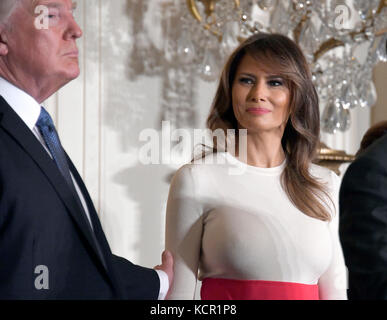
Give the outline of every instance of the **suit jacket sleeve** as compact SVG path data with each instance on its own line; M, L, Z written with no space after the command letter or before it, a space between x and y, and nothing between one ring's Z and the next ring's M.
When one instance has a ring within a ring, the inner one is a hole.
M349 273L349 299L387 299L387 166L382 160L367 156L361 156L348 169L343 179L340 194L340 234L345 258Z
M124 289L124 299L135 300L143 299L146 300L157 300L158 298L160 287L160 281L156 271L152 269L136 265L125 259L116 255L112 255L113 264L116 271L117 277L117 281L121 283L121 285Z

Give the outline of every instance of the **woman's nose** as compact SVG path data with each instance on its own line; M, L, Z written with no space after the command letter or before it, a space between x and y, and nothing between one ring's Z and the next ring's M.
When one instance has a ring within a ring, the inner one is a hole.
M266 101L267 97L267 91L266 84L263 82L265 81L257 81L257 82L251 89L249 95L249 100L254 101L252 102Z

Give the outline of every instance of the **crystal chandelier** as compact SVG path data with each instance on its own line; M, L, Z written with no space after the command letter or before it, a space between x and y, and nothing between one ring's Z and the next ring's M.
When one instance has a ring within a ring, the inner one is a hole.
M262 32L283 34L291 38L300 45L311 67L313 78L323 109L322 116L322 130L328 133L343 132L349 129L351 121L350 116L350 109L358 107L370 107L376 103L376 92L372 79L373 66L380 61L386 62L387 18L387 0L247 0L186 0L186 4L177 4L181 26L173 28L177 41L175 45L166 46L165 53L172 62L190 68L206 81L214 81L218 79L223 64L228 56L242 40L255 33Z

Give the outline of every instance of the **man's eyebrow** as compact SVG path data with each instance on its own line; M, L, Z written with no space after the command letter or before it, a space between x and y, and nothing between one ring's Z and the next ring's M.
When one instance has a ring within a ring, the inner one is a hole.
M58 2L50 2L52 3L48 3L42 4L48 7L55 8L62 8L63 6L63 4ZM72 6L71 9L74 10L77 8L77 4L76 2L72 2Z

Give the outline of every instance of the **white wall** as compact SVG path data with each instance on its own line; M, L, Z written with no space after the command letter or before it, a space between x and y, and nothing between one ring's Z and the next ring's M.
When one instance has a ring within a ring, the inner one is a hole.
M140 165L137 159L138 148L144 144L139 142L138 137L141 130L147 128L159 129L163 89L165 84L162 78L157 76L148 77L144 76L130 77L129 66L140 62L131 60L130 54L133 44L133 35L130 28L133 12L141 1L127 0L104 1L100 0L78 0L77 19L85 34L79 41L80 52L81 76L48 100L46 105L56 122L63 145L75 163L85 181L96 207L109 242L114 253L124 256L136 263L150 267L160 263L160 257L164 244L164 231L165 207L168 191L168 177L174 172L172 168L165 165ZM332 147L340 147L351 153L356 152L361 136L369 125L369 112L363 109L358 116L353 117L353 125L349 135L339 137L334 144L331 136ZM217 83L207 83L198 81L194 84L196 89L195 106L197 113L197 128L203 127ZM159 36L159 31L154 24L154 34ZM153 6L158 1L152 0Z

